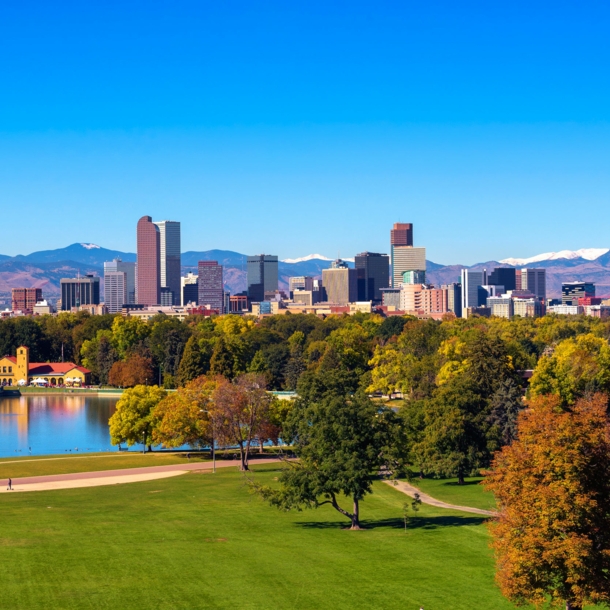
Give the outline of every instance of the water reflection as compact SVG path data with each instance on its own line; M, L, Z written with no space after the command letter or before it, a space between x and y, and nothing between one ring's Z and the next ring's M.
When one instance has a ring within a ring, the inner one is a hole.
M110 443L108 420L116 408L117 397L104 397L69 395L11 397L0 399L0 457L30 454L40 454L61 453L79 451L117 451Z

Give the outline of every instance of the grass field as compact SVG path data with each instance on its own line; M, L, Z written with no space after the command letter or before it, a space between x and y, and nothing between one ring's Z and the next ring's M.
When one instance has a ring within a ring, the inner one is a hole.
M464 506L470 506L478 508L492 510L496 508L495 498L492 493L486 491L480 483L484 479L481 477L474 477L466 478L466 485L458 485L457 478L453 479L420 479L414 475L410 482L427 494L439 500L449 503Z
M315 511L281 513L250 494L238 470L228 469L213 474L188 474L164 480L115 486L2 496L0 539L0 607L4 609L141 609L178 610L239 608L336 609L439 609L500 610L514 607L502 598L493 581L493 564L483 519L462 513L444 511L423 505L405 533L401 519L405 495L379 482L374 493L362 503L362 515L368 530L354 532L341 529L345 522L332 508L324 507ZM254 476L271 482L277 473L272 466L259 466Z
M87 454L81 455L9 458L0 460L0 479L10 477L14 479L23 477L120 469L188 463L187 454L124 452L119 453ZM207 454L199 454L191 453L190 463L197 461L209 461Z

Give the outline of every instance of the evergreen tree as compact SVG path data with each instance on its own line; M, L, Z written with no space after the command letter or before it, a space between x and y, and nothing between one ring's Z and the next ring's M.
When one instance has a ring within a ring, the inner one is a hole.
M208 372L209 368L209 361L205 356L200 347L196 336L191 336L187 342L180 363L177 376L179 387L185 386L189 382Z
M220 375L230 379L233 377L233 356L227 345L225 338L221 336L216 340L210 363L210 373L213 375Z
M490 431L490 436L497 444L502 446L511 444L516 437L517 433L517 422L518 416L523 407L523 390L513 379L509 378L504 381L491 398L491 412L488 420L492 427Z
M97 351L97 367L98 377L100 384L104 385L109 383L109 374L113 365L118 359L118 355L112 345L110 337L105 334L102 330L98 335L99 335Z

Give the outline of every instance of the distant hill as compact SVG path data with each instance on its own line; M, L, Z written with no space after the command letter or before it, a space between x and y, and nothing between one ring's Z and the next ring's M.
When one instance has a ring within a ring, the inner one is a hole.
M125 261L136 261L136 254L107 249L94 244L76 243L64 248L34 252L30 254L12 257L0 254L0 293L9 292L11 288L21 286L42 288L45 295L56 297L59 293L59 280L63 277L73 277L90 273L103 277L103 263L118 257ZM445 265L427 261L427 278L430 283L438 285L459 281L461 270L465 268L491 270L496 267L541 267L547 269L547 292L550 297L560 296L562 282L579 280L595 282L597 289L597 295L610 296L610 249L583 249L583 250L548 253L525 259L514 258L501 261L488 261L467 267L459 264ZM247 255L233 251L210 250L201 252L189 251L182 254L183 272L196 271L198 260L216 260L225 267L225 285L233 294L246 289ZM289 277L298 275L321 276L322 270L330 266L331 260L320 255L309 255L292 260L296 262L280 261L278 267L280 288L287 289Z

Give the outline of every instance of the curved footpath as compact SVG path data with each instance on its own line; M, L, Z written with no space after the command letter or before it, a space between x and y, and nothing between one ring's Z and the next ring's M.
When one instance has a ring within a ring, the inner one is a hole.
M13 491L7 489L8 479L0 479L0 493L43 491L90 487L138 482L167 478L191 472L211 472L213 468L213 462L201 462L190 464L181 464L134 468L52 475L17 478L12 480ZM423 503L440 508L454 510L488 516L496 516L496 512L472 507L449 504L436 499L426 494L407 482L401 481L386 480L384 482L412 498L417 494ZM251 459L251 465L276 463L282 460L276 458ZM238 467L239 461L216 461L216 468Z
M440 508L460 511L488 516L495 516L498 514L494 511L486 510L472 507L449 504L436 499L423 492L414 486L404 481L386 480L384 482L413 498L418 494L421 501L426 504Z

